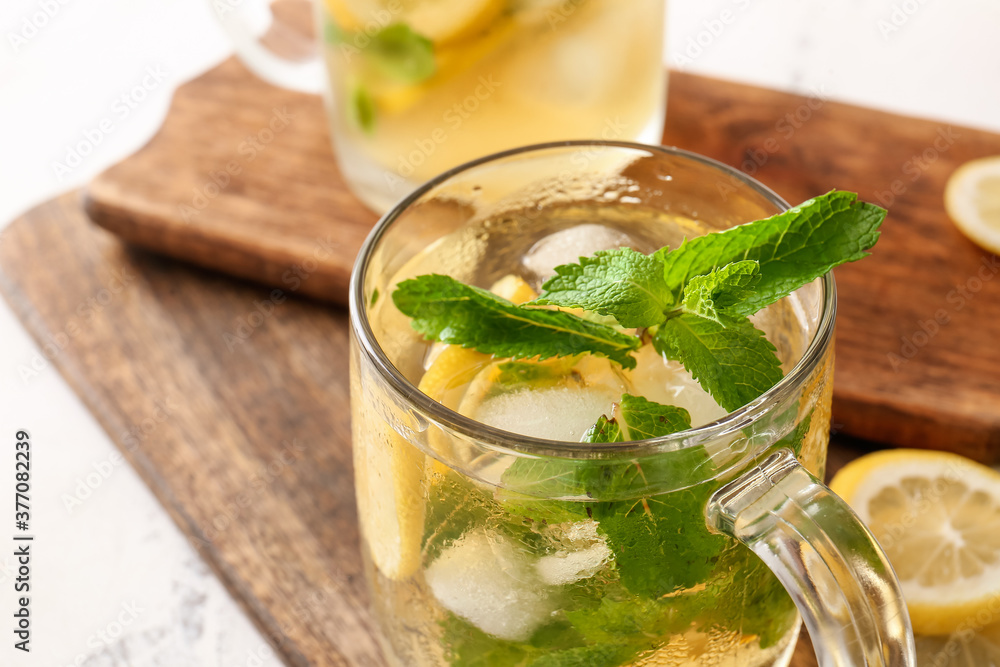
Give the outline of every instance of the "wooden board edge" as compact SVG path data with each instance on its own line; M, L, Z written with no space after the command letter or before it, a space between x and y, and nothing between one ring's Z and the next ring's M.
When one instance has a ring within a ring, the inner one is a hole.
M870 397L866 398L843 391L838 391L835 383L832 410L833 418L842 433L882 444L891 444L895 447L951 451L985 464L993 465L1000 461L1000 428L981 420L964 419L959 415L934 415L922 412L918 406L884 403L873 403ZM928 446L927 442L934 442L935 446ZM898 424L905 424L903 429L898 428Z
M333 263L317 261L315 269L308 273L308 279L291 281L297 287L293 290L288 287L287 272L309 258L286 248L274 248L271 258L263 258L257 253L245 248L238 239L224 239L221 243L193 227L186 242L179 244L174 242L174 235L167 233L169 225L162 219L147 217L142 224L136 224L134 213L109 205L94 194L95 185L99 190L101 174L82 193L84 212L92 222L132 246L216 273L257 283L266 290L296 291L310 298L343 306L347 306L351 269ZM276 285L287 285L283 289Z
M50 362L96 420L104 432L150 490L192 548L209 566L268 642L290 667L309 667L312 663L300 652L292 649L280 626L263 605L257 604L231 569L208 549L201 548L208 544L197 523L185 513L163 477L159 475L151 461L135 448L126 446L114 433L128 433L128 426L116 416L102 408L80 368L65 355L58 355ZM31 337L41 348L51 335L39 311L17 287L18 283L6 268L5 243L0 248L0 293ZM81 192L77 190L65 193L36 206L14 219L5 229L5 234L15 234L21 227L34 224L33 218L42 215L45 209L72 199L79 201Z

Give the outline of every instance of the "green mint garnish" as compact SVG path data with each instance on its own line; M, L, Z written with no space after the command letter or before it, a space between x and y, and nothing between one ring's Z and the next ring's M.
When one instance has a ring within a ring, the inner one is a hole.
M729 264L708 274L697 276L689 280L684 288L681 303L681 311L722 323L720 313L732 314L736 306L749 298L755 286L760 280L760 266L758 261L744 260Z
M719 320L688 313L684 313L663 323L653 336L653 343L656 350L670 359L680 361L688 371L715 400L721 407L730 412L754 400L783 378L775 348L746 317L723 317Z
M664 264L658 257L641 253L630 248L622 248L614 250L599 251L591 258L581 258L579 263L555 267L556 275L544 284L542 296L532 303L579 308L614 317L621 326L631 328L652 326L661 322L674 301L664 278Z
M383 28L372 37L369 45L363 50L368 61L385 76L399 82L412 84L421 82L432 76L436 70L433 45L431 40L413 31L407 24L396 23Z
M350 94L349 114L352 121L356 126L367 134L371 134L374 130L376 115L376 108L375 103L371 96L365 87L359 83L354 86Z
M594 425L583 435L582 442L593 443L613 443L631 440L642 440L664 436L692 428L689 413L683 408L659 404L642 397L625 394L622 398L619 408L626 429L621 427L616 420L602 415Z
M689 240L673 251L662 249L653 254L665 264L665 281L677 301L691 278L712 272L728 264L743 260L756 260L760 265L761 278L751 294L733 314L750 315L841 264L863 258L879 237L878 229L886 214L885 210L875 205L859 201L854 193L834 191L810 200L772 217Z
M612 443L625 442L626 438L617 422L602 415L597 421L583 436L582 442L589 443Z
M691 421L689 413L683 408L658 404L641 397L624 394L620 406L622 417L628 429L629 440L640 440L665 436L691 428Z
M478 350L484 353L515 359L537 357L542 360L559 356L571 356L586 352L606 357L627 368L634 368L637 361L629 354L640 346L640 340L608 326L591 322L571 314L552 310L518 306L485 290L467 285L447 276L426 275L400 283L392 295L394 303L402 313L412 318L411 326L427 338Z
M408 301L414 328L431 338L513 358L561 356L587 352L603 355L630 369L635 363L624 333L592 323L585 336L578 326L565 328L524 327L525 319L544 324L535 306L548 305L581 309L613 318L624 328L648 328L657 352L682 363L723 408L731 412L759 397L783 376L774 347L746 317L820 276L839 264L863 258L879 237L878 229L887 211L861 201L852 193L834 191L774 216L689 240L673 251L665 247L648 256L628 248L599 252L576 263L557 267L537 301L506 311L506 318L490 318L488 334L483 326L460 326L469 309L456 303L436 308L437 327L416 318L416 299L436 300L433 290L410 294Z

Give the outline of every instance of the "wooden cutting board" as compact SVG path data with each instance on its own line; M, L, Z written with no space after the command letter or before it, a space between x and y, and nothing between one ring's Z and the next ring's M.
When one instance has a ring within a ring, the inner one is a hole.
M81 397L199 551L290 665L373 667L385 664L379 651L362 574L353 487L348 404L347 319L343 310L290 296L275 306L244 341L233 346L225 337L257 310L256 303L267 299L270 290L128 248L115 237L89 223L76 192L39 207L11 225L0 248L0 289L53 363ZM857 443L841 440L831 446L830 472L860 453ZM798 647L794 667L816 667L807 638Z
M954 450L983 461L1000 462L1000 260L963 238L946 217L942 203L943 184L956 166L972 158L1000 153L1000 135L680 73L672 73L664 143L696 151L746 170L793 203L838 187L890 208L883 235L871 259L838 269L839 305L834 423L843 433L896 445ZM320 99L272 87L249 74L237 61L231 60L178 89L163 128L141 151L99 176L85 192L86 209L97 223L136 245L186 261L317 298L343 304L353 258L376 217L347 192L333 159Z

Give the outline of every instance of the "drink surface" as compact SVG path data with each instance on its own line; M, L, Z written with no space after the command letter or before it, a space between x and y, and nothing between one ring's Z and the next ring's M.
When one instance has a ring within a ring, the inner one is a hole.
M369 180L374 188L390 188L393 201L420 182L454 166L483 155L531 143L586 137L657 142L662 126L665 77L661 62L664 0L586 0L327 0L321 13L331 93L328 108L338 153L350 176Z
M829 420L831 360L827 360L789 414L757 431L744 428L706 445L595 460L554 457L511 457L431 424L417 423L395 408L365 376L355 355L352 377L355 461L364 546L376 607L392 659L402 665L533 665L540 667L579 665L728 665L739 666L784 664L798 634L798 613L782 587L759 559L732 539L708 532L704 518L704 505L740 459L788 446L812 472L822 474ZM374 332L394 364L421 390L451 409L499 429L545 439L577 442L602 414L611 417L624 392L688 409L694 427L717 420L726 413L677 363L664 361L649 345L639 350L637 368L629 371L595 356L512 362L419 339L388 298L379 298L369 311ZM540 219L516 210L470 223L443 237L385 278L383 292L405 278L436 271L490 289L513 301L529 300L556 266L605 248L627 246L646 252L707 231L697 221L648 211L640 215L627 203L601 207L598 221L591 206L556 207ZM808 309L794 294L753 317L777 348L786 373L807 345Z

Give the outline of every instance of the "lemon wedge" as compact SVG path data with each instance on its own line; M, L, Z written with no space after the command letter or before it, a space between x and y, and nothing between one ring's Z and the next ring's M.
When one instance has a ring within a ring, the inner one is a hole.
M425 512L424 453L396 432L378 414L362 414L355 419L357 423L353 439L355 451L354 460L359 519L364 528L364 537L373 562L383 575L392 580L402 580L413 574L419 567L421 542ZM362 412L374 412L374 407L367 405Z
M831 488L845 499L868 525L885 550L899 578L915 633L940 636L967 627L981 617L1000 618L1000 473L955 454L902 449L878 452L864 456L847 465L832 479Z
M403 580L419 569L425 517L425 499L429 489L449 470L443 463L427 455L390 426L374 407L380 402L374 382L372 388L361 387L362 392L374 392L364 398L366 407L357 418L354 437L355 463L359 517L365 528L365 537L373 562L382 574L391 580ZM492 356L457 346L436 344L432 352L433 360L419 382L418 389L450 408L457 409L471 381L494 360ZM493 285L491 291L517 304L536 298L534 290L521 278L511 275L503 278ZM450 456L456 444L440 429L432 427L427 432L430 447L445 458ZM406 415L401 415L396 407L388 407L398 428L407 428Z
M985 249L995 253L1000 253L1000 155L971 161L958 168L949 178L945 191L945 206L949 216L966 236Z

